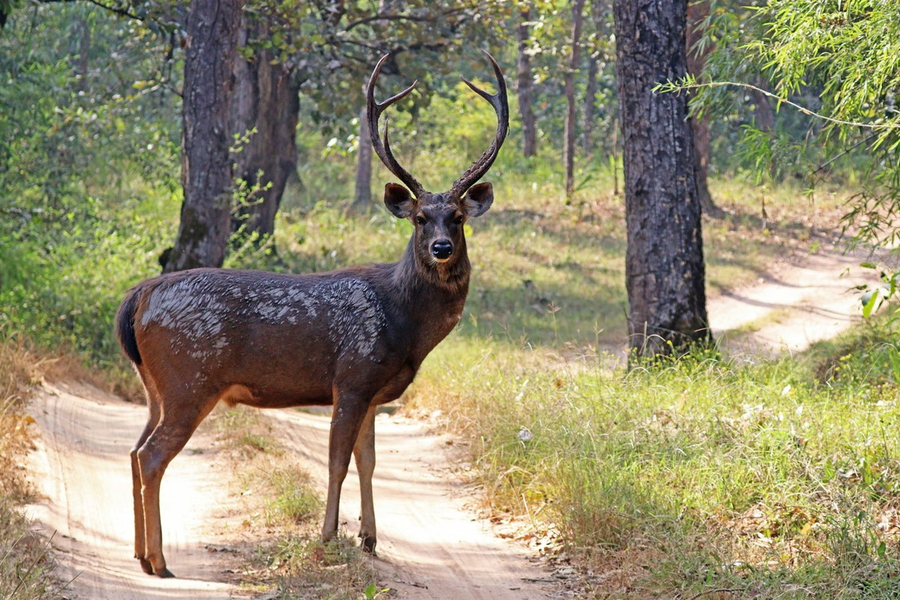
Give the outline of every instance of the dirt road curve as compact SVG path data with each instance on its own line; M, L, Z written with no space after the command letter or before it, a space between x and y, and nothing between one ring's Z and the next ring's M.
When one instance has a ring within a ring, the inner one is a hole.
M53 540L60 578L71 582L65 597L83 600L143 600L196 598L205 600L235 597L235 589L223 582L223 568L215 563L217 556L204 550L204 527L222 513L229 500L225 486L217 483L217 475L203 455L210 441L199 436L191 441L179 457L170 464L161 497L165 551L178 579L162 580L145 576L133 556L133 520L129 450L146 421L145 407L128 404L92 388L47 388L32 403L31 410L40 432L38 450L31 455L33 477L45 500L28 508L48 536L56 531Z
M46 535L56 531L54 542L61 577L74 580L65 595L82 600L178 599L185 598L218 599L249 597L245 591L227 583L239 569L232 555L207 552L206 547L217 542L215 531L243 519L210 459L216 450L210 439L198 434L170 466L163 483L161 495L165 550L176 579L164 580L144 575L132 557L133 524L128 453L146 418L145 407L130 405L90 387L46 389L31 405L42 439L32 458L34 477L47 500L30 507L31 516L41 523ZM464 508L462 489L448 469L443 437L427 435L421 422L379 416L376 423L378 463L375 479L375 497L379 531L379 559L374 562L382 581L398 598L507 600L544 597L541 587L525 580L544 576L528 559L524 550L494 537L487 526ZM299 462L319 480L324 480L328 417L285 411L269 411L282 440L297 452ZM359 504L356 473L352 468L345 484L342 518L350 532L355 531Z
M865 253L843 254L832 246L827 248L798 262L779 268L750 285L740 289L726 292L710 301L708 312L714 335L731 353L746 353L772 355L782 352L801 352L817 341L833 338L860 319L859 292L851 288L861 284L877 285L877 276L873 270L860 268L860 263L872 259Z

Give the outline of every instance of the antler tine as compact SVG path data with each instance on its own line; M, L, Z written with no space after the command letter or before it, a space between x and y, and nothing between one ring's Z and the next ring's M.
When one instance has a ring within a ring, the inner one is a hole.
M509 111L506 84L501 69L489 52L483 51L491 63L498 82L498 88L496 93L492 95L479 88L464 77L462 79L472 90L491 104L497 114L498 120L497 132L491 145L481 156L451 187L451 193L458 197L464 193L482 177L486 174L496 158L508 132L509 120Z
M385 54L377 63L369 80L366 91L367 105L367 117L372 145L375 152L388 169L404 183L416 197L420 197L425 190L417 180L398 163L391 152L386 125L385 130L384 143L380 138L378 126L380 115L391 105L407 96L416 87L417 79L410 87L380 103L375 100L374 95L375 84L385 61L389 58L390 54Z

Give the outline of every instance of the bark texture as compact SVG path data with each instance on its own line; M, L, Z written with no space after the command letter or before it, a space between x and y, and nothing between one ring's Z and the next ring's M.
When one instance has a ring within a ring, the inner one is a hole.
M574 157L576 142L576 123L577 115L575 93L575 76L578 71L580 50L579 44L583 19L584 0L572 0L572 15L571 52L569 58L568 68L564 82L564 91L567 101L567 114L565 123L564 142L564 151L566 194L567 202L571 200L574 193Z
M584 113L583 126L582 147L585 153L589 153L593 151L593 137L595 105L595 99L597 90L598 60L596 56L591 56L589 60L588 77L583 108Z
M274 233L274 222L288 178L296 169L297 154L296 137L299 109L299 88L293 78L291 69L280 63L273 64L272 51L257 48L249 61L238 55L235 64L235 88L231 103L230 131L239 136L256 129L240 152L234 153L235 177L246 183L246 189L253 191L235 210L231 225L232 232L239 233L239 239L253 236L258 245ZM244 17L239 37L239 45L244 46L268 37L268 26L263 18Z
M686 69L685 42L686 0L614 0L614 13L617 48L617 80L623 132L627 235L626 282L629 300L629 345L638 355L651 356L679 349L688 343L709 338L705 293L705 275L701 230L701 211L697 191L692 133L687 117L687 98L682 94L656 94L651 91L655 84L683 78Z
M530 57L527 52L529 37L529 28L527 24L531 16L530 9L526 8L520 11L520 18L517 27L518 50L517 71L517 93L523 133L523 156L528 157L534 156L537 150L536 125L533 109L533 82L530 64Z
M693 131L698 192L702 210L709 215L717 215L722 212L715 204L710 193L708 183L708 177L710 153L710 138L708 117L704 115L691 117L690 121ZM701 50L697 47L697 43L703 36L703 22L708 17L710 8L709 0L703 0L698 2L690 2L687 11L687 30L686 34L687 66L688 72L700 81L705 69L707 57L712 49L710 45Z
M370 205L372 201L371 194L372 160L373 150L365 106L360 113L359 136L356 174L355 179L355 193L352 208L357 211Z
M230 227L232 165L229 156L229 109L233 86L233 73L241 10L241 0L192 0L188 13L183 102L183 160L182 181L184 192L180 225L175 244L168 257L164 273L198 267L219 267L223 264Z

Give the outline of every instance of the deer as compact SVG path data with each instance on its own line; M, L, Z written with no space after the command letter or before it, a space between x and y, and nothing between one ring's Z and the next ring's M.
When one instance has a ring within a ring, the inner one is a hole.
M411 221L414 230L400 261L310 274L279 274L261 271L202 268L170 273L142 281L128 291L116 315L116 332L124 352L136 370L146 392L149 419L130 452L135 522L135 556L146 574L173 578L163 553L159 496L161 479L170 461L182 450L200 423L221 402L265 409L320 405L333 407L329 435L327 496L321 539L327 543L338 531L341 488L353 454L359 472L361 509L359 537L363 551L374 553L377 543L372 481L375 464L374 426L376 407L399 398L415 377L424 359L459 323L467 296L471 271L464 228L468 219L482 216L494 202L491 182L479 182L495 161L508 131L509 113L506 84L501 69L492 56L486 52L497 80L497 91L490 95L463 77L464 83L493 107L499 123L489 148L443 193L430 193L393 157L386 124L382 142L378 125L382 112L411 93L417 82L381 103L374 100L376 82L389 53L379 59L366 87L366 112L374 151L392 174L403 183L386 183L383 202L393 216Z

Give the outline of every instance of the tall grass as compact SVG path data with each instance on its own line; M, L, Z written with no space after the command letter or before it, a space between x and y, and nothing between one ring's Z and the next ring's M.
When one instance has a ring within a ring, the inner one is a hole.
M25 456L32 446L30 426L34 421L25 408L25 401L39 359L20 338L8 337L0 328L0 441L0 597L27 600L40 600L57 597L57 583L47 575L52 569L52 564L47 555L48 545L30 531L29 524L21 512L21 504L30 497L31 491L23 465Z
M880 329L813 350L805 360L788 359L751 363L735 361L708 352L629 371L610 369L600 356L570 364L549 353L487 341L474 346L458 335L426 366L411 395L412 404L440 409L470 440L485 499L494 509L525 515L539 537L549 536L594 572L614 571L627 583L614 597L688 597L722 588L740 596L766 597L877 598L890 591L900 570L898 507L900 503L900 405L891 353L897 351L895 329Z

